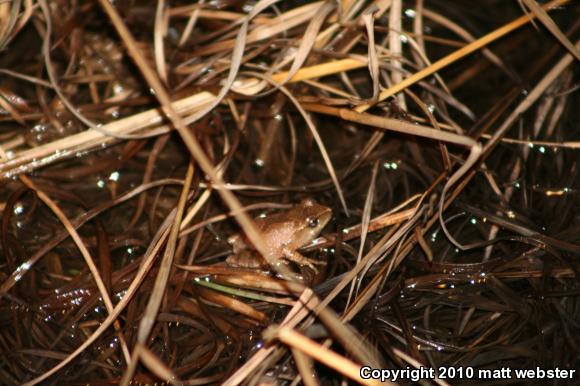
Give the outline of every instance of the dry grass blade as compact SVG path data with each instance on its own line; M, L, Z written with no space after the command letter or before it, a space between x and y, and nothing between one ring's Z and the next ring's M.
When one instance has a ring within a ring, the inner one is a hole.
M234 212L231 212L213 217L191 226L185 227L188 225L208 199L210 194L210 190L205 190L201 197L190 210L187 214L182 223L182 230L179 237L181 237L214 223L221 221L234 216ZM288 205L281 205L273 203L266 203L262 204L249 205L239 209L245 212L261 209L272 208L287 209Z
M414 201L420 197L415 196L390 211L371 219L368 226L368 232L373 232L394 225L404 222L412 218L416 214L416 209L409 209L398 212L399 209ZM360 236L362 233L362 224L347 228L342 230L342 238L345 240L350 240ZM324 242L323 240L315 242L318 245Z
M267 315L242 301L213 291L201 290L200 293L203 297L203 299L207 301L231 310L242 316L253 319L261 324L265 324L268 320Z
M366 238L370 223L376 186L376 179L377 177L379 164L376 162L372 170L371 182L369 186L365 202L361 225L360 246L357 257L356 263L360 264L364 251ZM350 301L356 286L356 291L360 289L361 280L353 281L350 290L346 306L347 308L350 303Z
M252 31L247 37L246 43L252 43L269 38L311 20L316 14L319 8L323 2L319 1L304 5L277 17L267 24L259 26ZM193 53L200 56L211 54L238 46L240 40L227 40L229 41L218 42L207 46ZM249 15L241 19L246 21L252 18L266 8L280 1L280 0L262 0L258 2Z
M540 147L542 146L552 148L559 148L580 149L580 141L570 141L554 142L550 141L524 140L517 139L515 138L503 137L499 140L504 143L516 144L522 146L528 146ZM490 134L484 134L481 138L489 139L493 136Z
M552 68L537 84L527 95L525 99L514 109L510 115L492 136L483 149L483 153L486 155L496 146L505 134L512 126L518 116L530 108L530 106L538 100L542 94L554 81L573 61L572 55L568 54L556 63ZM580 39L575 45L577 49L580 47Z
M384 251L392 246L402 235L406 233L416 221L417 217L422 213L415 210L414 218L409 220L401 229L387 233L367 254L355 267L342 277L340 281L325 298L322 302L320 307L324 307L331 303L347 285L359 274L367 267L373 264Z
M171 128L166 125L160 125L163 115L158 109L152 109L102 126L99 130L92 128L86 131L18 153L7 161L0 163L0 170L6 178L20 173L34 170L41 167L72 156L77 153L116 143L116 138L134 138L130 134L154 126L150 131L134 137L141 138L148 136L156 136L168 132ZM184 120L188 122L196 120L216 105L216 96L205 91L172 103L175 111L182 115L194 114ZM292 77L291 82L314 78L348 70L364 67L367 63L354 59L346 59L320 65L316 65L298 70L296 75ZM275 82L280 83L288 77L288 73L284 72L272 76ZM244 85L237 85L235 89L245 89ZM248 80L244 84L252 84L254 81ZM203 113L197 113L203 109Z
M439 208L439 216L442 228L449 240L457 247L464 250L466 247L457 241L448 231L443 218L443 209L447 191L455 184L473 167L480 157L482 150L481 145L469 137L441 131L426 127L407 123L403 121L386 118L364 113L359 113L345 109L338 109L324 106L314 105L306 106L309 110L332 115L337 116L343 119L375 127L407 134L417 135L426 138L433 139L469 147L470 152L467 158L461 167L453 173L442 189Z
M114 122L104 126L100 132L94 129L23 152L4 164L0 164L0 171L4 172L4 176L9 176L50 164L56 161L70 156L76 152L89 150L105 143L114 143L112 138L105 139L105 133L109 136L112 132L116 137L124 137L128 134L139 130L161 117L158 110L152 110L146 113L142 113L130 118ZM407 78L403 82L383 91L381 95L381 100L398 92L424 78L432 74L456 60L484 46L490 42L504 35L525 24L530 19L524 16L509 24L473 42L456 52ZM298 70L291 80L293 82L316 78L364 67L368 64L357 59L344 59L327 63L315 65ZM181 107L186 108L188 102L193 104L193 108L203 108L203 113L194 115L185 121L193 121L204 115L216 105L215 96L206 92L178 101L175 109L179 111ZM271 77L277 83L282 83L288 76L288 72L282 72ZM569 0L557 0L544 6L548 9L564 4ZM157 135L168 130L167 126L162 126L153 135ZM361 105L356 109L361 112L367 109L370 105ZM243 84L236 84L236 89L245 89ZM247 80L244 84L252 84L256 81Z
M391 3L391 8L389 14L389 47L390 51L393 56L392 64L393 66L390 77L393 84L399 84L403 81L402 64L399 58L402 56L402 42L399 33L402 29L402 23L401 19L402 9L402 0L393 0ZM404 109L406 109L405 95L401 94L396 96L399 105ZM380 95L376 100L368 105L372 105L384 99L382 96L383 92ZM363 111L359 109L356 111Z
M53 248L68 237L70 233L66 231L63 231L50 243L41 248L33 255L19 266L12 274L12 275L5 280L0 287L0 294L6 294L37 262ZM118 199L118 204L130 199L148 189L162 186L167 183L179 183L176 181L169 181L157 181L148 185L144 185L140 187L128 192ZM73 227L74 229L78 229L103 211L112 206L110 203L107 205L98 207L75 219Z
M154 42L155 61L158 74L161 80L166 84L168 79L167 69L163 39L166 34L166 27L165 22L166 18L164 16L166 11L165 6L165 0L159 0L157 3L157 7L155 15Z
M114 312L114 307L106 287L92 256L72 224L56 203L41 190L37 188L35 184L27 176L21 176L20 179L26 186L36 193L41 200L48 206L62 223L74 241L85 261L99 290L101 296L110 315ZM119 332L119 338L122 344L123 353L128 364L131 359L127 345L122 333ZM117 331L120 331L120 325L116 324Z
M436 22L445 26L463 39L468 42L472 42L476 40L471 34L459 25L435 12L431 10L427 9L422 9L421 12L428 18ZM518 79L518 76L511 70L507 68L501 59L493 52L488 48L483 48L482 52L491 62L495 64L501 68L514 79Z
M172 268L177 239L183 215L187 197L190 189L193 177L193 165L190 164L185 179L175 217L168 238L163 257L154 285L152 293L138 328L137 337L137 346L142 345L146 350L146 342L150 334L157 316L161 302L165 294L168 279ZM124 375L124 380L131 380L133 376L129 369L135 369L140 359L139 353L144 353L144 351L135 350L132 358L132 362ZM170 381L174 377L170 377L165 379Z
M116 12L110 3L103 0L99 3L106 11L126 43L131 54L145 77L156 93L167 116L180 134L186 145L205 173L207 173L213 183L218 186L225 185L197 141L185 127L185 123L173 109L167 92L144 60L141 54L134 44L134 40ZM229 190L218 190L220 194L231 210L236 212L236 218L249 238L256 247L271 263L276 259L268 252L250 219L244 212L239 211L241 207L240 203ZM246 20L241 28L232 57L232 67L225 84L213 103L206 109L193 115L189 120L194 121L203 116L217 105L225 95L233 83L239 66L244 47L243 43L246 35L248 26ZM270 5L274 1L260 1L254 8L248 17L248 20Z
M379 63L378 59L375 45L374 24L374 18L373 14L379 9L375 7L370 7L372 8L367 9L363 15L362 18L365 24L369 41L368 48L368 61L369 71L372 81L373 87L373 91L371 99L372 101L376 101L378 97L380 89L379 76Z
M335 6L334 2L329 1L325 1L315 12L306 30L295 55L291 67L287 73L285 79L281 82L277 82L281 85L283 85L293 78L297 71L302 67L311 51L321 27L328 15L334 10Z
M367 62L353 58L349 58L310 66L299 70L291 79L292 82L296 82L326 76L360 68L367 66ZM287 72L282 72L272 76L272 79L277 83L281 83L287 76Z
M314 123L309 115L303 107L287 89L281 86L280 90L291 100L303 117L307 126L312 134L317 144L323 158L329 174L332 180L345 213L348 217L348 209L345 198L332 162L321 137Z
M372 280L364 289L360 295L355 299L349 308L345 312L343 316L343 320L348 322L354 318L368 303L376 294L384 281L396 267L397 260L394 258L387 264L385 264ZM359 265L360 268L357 267L357 273L362 272L362 275L366 274L370 266L376 262L379 258L381 253L385 250L393 247L409 230L414 223L410 222L393 232L386 235L378 246L371 249ZM331 300L330 295L336 296L337 291L333 291L325 300L326 302ZM343 278L344 282L351 275L348 275Z
M145 346L139 344L135 350L138 355L141 359L146 367L150 369L156 376L174 385L183 385L183 382L179 380L177 376L153 353Z
M179 47L183 47L186 42L191 36L192 31L197 21L200 16L200 8L195 8L190 11L190 15L186 27L185 27L178 44ZM199 5L203 5L206 0L200 0Z
M311 290L306 289L296 301L291 310L289 311L281 325L292 328L297 325L300 321L307 317L310 312L318 303ZM246 377L275 350L274 345L270 345L270 346L262 348L257 352L243 365L222 384L225 386L232 386L241 384Z
M303 107L287 88L277 84L276 86L294 105L303 117L306 124L316 142L336 190L345 214L348 216L348 209L337 174L321 137L312 119ZM249 73L255 76L266 80L272 82L272 80L263 76L263 75L256 73Z
M163 118L158 109L153 109L112 122L104 126L102 131L91 129L20 152L14 156L0 163L0 171L4 179L24 172L28 172L61 160L72 157L77 153L116 143L117 139L108 137L101 132L103 131L117 133L123 136L132 133L151 127L155 128L155 135L168 132L171 127L161 124ZM207 92L202 92L174 103L174 109L181 114L189 114L206 106L214 100L215 96Z
M379 101L383 101L387 98L396 94L408 87L431 75L445 67L496 40L529 22L530 18L527 16L523 16L508 24L495 30L447 56L437 61L430 66L423 69L415 73L409 77L389 88L382 91L379 97ZM566 4L570 0L555 0L543 6L544 9L551 9ZM363 112L369 109L373 105L365 104L357 107L355 111Z
M194 167L191 163L188 168L177 209L165 249L159 270L154 285L153 290L138 330L138 343L145 344L149 336L158 312L163 297L165 293L167 283L173 264L173 259L180 227L187 199L193 178Z
M574 46L566 36L561 31L553 20L542 7L537 4L535 0L521 0L535 15L544 25L579 62L580 60L580 50Z
M290 298L284 298L267 296L257 293L229 287L201 279L196 278L195 283L201 286L238 297L276 304L287 305L291 306L295 302ZM233 284L237 284L241 287L258 289L277 290L285 291L285 294L289 292L285 283L278 283L278 287L272 286L253 286L241 278L228 281L227 278L221 281ZM259 313L259 317L254 317L254 319L264 322L267 321L267 317L263 313ZM227 307L233 310L237 309L233 307ZM222 297L224 299L228 299L230 298ZM299 294L301 292L294 291ZM240 302L237 303L246 305ZM258 313L253 314L258 316ZM208 293L206 290L204 293Z
M313 364L309 357L299 350L292 348L291 351L292 354L296 363L297 368L301 376L302 380L306 386L314 386L319 384L314 373Z
M43 86L43 87L52 88L52 87L51 83L43 80L39 78L19 73L18 72L7 69L0 69L0 73L16 78L24 80L28 82Z
M168 235L168 225L172 220L174 216L168 216L165 227L161 227L162 231L159 233L158 237L147 252L146 257L143 262L126 292L124 296L117 304L113 310L92 334L80 346L67 356L67 358L60 362L50 370L23 384L26 386L31 386L39 383L50 377L68 364L99 338L101 334L107 330L117 319L134 295L152 266L156 256Z
M46 69L52 88L59 97L60 101L64 104L71 114L73 114L80 122L94 130L106 136L115 137L122 139L128 139L133 138L107 131L99 125L93 122L84 115L74 106L61 88L58 81L55 70L52 64L52 60L50 54L51 48L52 20L49 7L46 0L39 0L39 5L42 10L46 20L46 35L43 41L43 53Z
M131 55L134 59L144 76L155 91L157 97L160 101L162 108L180 134L186 145L205 173L209 174L211 181L220 186L224 184L221 178L216 172L196 140L187 130L184 123L172 108L170 99L164 88L148 66L135 46L134 41L129 32L110 3L105 0L99 2L111 19L125 42ZM275 257L265 247L261 238L248 216L243 212L238 212L236 217L248 237L256 247L259 252L270 262L275 262ZM232 56L232 67L228 79L211 108L221 100L233 82L240 61L244 46L242 43L245 38L248 23L244 23L238 36L238 40ZM220 195L233 211L239 211L241 205L232 193L226 190L219 190ZM258 13L270 3L260 1L250 14L248 20ZM126 371L131 374L132 366ZM204 110L199 116L206 115ZM174 234L177 235L177 226ZM284 273L284 268L279 270ZM131 378L125 378L127 382ZM134 358L133 363L137 363Z
M259 274L254 272L245 272L228 268L221 268L209 269L200 267L199 271L208 274L220 275L216 280L221 283L226 283L226 284L243 288L250 288L267 292L271 292L281 294L291 294L297 296L306 290L305 286L299 283L288 283L279 279L272 278L263 273ZM195 267L180 267L195 272Z
M13 30L18 20L18 15L20 11L21 4L22 4L20 0L16 0L11 2L4 2L0 4L0 51L2 51L9 42L11 36L14 32Z
M324 307L324 302L321 302L314 311L331 334L343 347L349 354L361 363L363 363L373 368L384 368L383 359L380 355L375 347L369 345L363 335L350 326L345 324L343 319L328 307Z
M360 377L360 366L341 356L309 339L302 335L287 327L279 326L281 327L271 327L263 334L268 340L277 339L283 343L301 351L354 381L366 385L378 385L383 384L396 385L390 381L380 382L373 380L365 380Z

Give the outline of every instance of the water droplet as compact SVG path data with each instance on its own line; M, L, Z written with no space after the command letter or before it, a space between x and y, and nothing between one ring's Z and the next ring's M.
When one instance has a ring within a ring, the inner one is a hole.
M114 181L115 181L115 182L119 180L120 174L118 171L114 171L116 172L112 172L109 177L109 180Z
M119 83L115 83L113 87L113 92L114 94L118 94L123 93L125 89L124 89L123 85Z
M20 215L24 213L24 207L22 203L20 202L18 202L14 205L13 210L14 215Z
M15 270L14 274L14 281L19 281L22 277L31 267L31 266L30 262L27 261L22 264Z

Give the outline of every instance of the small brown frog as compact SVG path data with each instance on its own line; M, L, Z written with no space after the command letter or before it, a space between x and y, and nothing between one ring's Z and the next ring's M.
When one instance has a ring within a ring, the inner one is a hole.
M301 254L297 250L313 241L320 233L330 220L332 213L331 209L317 203L311 199L304 199L300 203L285 211L274 213L265 217L254 218L254 222L270 255L280 259L290 260L301 266L305 265L317 272L314 264L319 262L310 260ZM244 235L237 234L230 237L228 241L233 247L234 254L225 259L228 265L250 268L255 268L267 266L265 259L259 255L254 247Z

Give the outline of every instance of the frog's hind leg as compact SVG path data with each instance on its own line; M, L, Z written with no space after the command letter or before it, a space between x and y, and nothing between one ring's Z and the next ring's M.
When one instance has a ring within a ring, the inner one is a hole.
M269 266L267 262L257 254L249 251L243 251L239 253L231 255L226 259L226 264L230 266L248 268L268 268Z
M310 259L295 250L288 249L284 249L283 252L286 259L296 263L301 266L306 265L316 273L318 273L318 269L314 264L321 265L326 264L323 262Z

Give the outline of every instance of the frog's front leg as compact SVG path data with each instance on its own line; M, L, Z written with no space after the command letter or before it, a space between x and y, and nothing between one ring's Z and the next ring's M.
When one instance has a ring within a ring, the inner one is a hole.
M284 248L283 251L284 256L286 259L294 262L301 266L305 265L312 269L316 273L318 273L318 269L315 266L315 264L321 265L326 263L310 259L303 255L299 252L288 248Z

